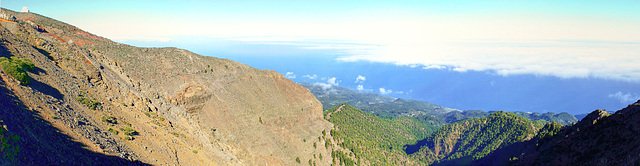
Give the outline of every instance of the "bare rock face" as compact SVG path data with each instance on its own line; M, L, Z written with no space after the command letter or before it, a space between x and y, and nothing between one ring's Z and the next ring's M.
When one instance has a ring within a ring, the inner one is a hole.
M302 161L311 161L320 165L328 165L332 162L330 158L318 159L316 155L330 156L331 150L321 146L314 148L313 143L324 144L322 131L332 129L332 124L322 118L322 105L307 89L284 78L282 74L267 70L260 70L229 60L203 56L175 48L141 48L120 44L78 29L70 25L32 13L18 13L2 10L16 16L17 22L0 22L0 55L4 57L15 56L32 60L37 69L28 73L32 80L31 85L21 85L4 72L0 72L3 97L0 117L9 133L20 136L19 140L12 143L25 149L13 160L6 160L6 164L74 164L87 165L103 162L130 165L150 164L187 165L295 165L297 157ZM89 155L93 158L72 160ZM70 151L75 153L61 153L60 149ZM27 124L18 121L30 119ZM128 132L126 128L131 128L136 132ZM51 132L60 134L48 136Z

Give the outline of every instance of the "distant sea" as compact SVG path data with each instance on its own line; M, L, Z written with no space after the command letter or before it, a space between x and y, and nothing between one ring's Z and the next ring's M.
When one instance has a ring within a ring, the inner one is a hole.
M572 78L568 79L549 76L523 75L511 75L507 77L496 75L489 71L476 71L458 72L445 69L424 69L420 66L402 66L386 63L376 63L364 61L350 62L343 62L335 59L346 55L343 51L332 49L311 49L305 48L296 43L273 43L250 41L240 41L225 37L185 37L164 41L137 41L133 40L119 41L130 45L142 47L176 47L189 50L202 55L228 59L240 62L256 68L274 70L282 74L292 73L287 76L295 82L304 82L330 84L329 79L335 77L335 85L356 90L362 85L361 91L366 92L379 93L390 97L427 101L443 106L463 110L482 110L489 111L496 110L534 112L567 112L571 114L577 114L588 113L596 109L605 109L611 112L621 109L640 99L640 83L633 83L621 81L590 78ZM356 82L357 76L364 76L364 81L360 80ZM312 79L315 74L316 78Z

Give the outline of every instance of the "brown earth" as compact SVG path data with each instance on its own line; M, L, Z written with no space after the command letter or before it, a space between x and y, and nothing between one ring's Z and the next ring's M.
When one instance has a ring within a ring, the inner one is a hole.
M273 71L256 69L238 62L199 55L178 48L140 48L117 43L83 31L70 25L33 13L17 13L7 10L2 11L17 17L18 23L0 22L0 56L5 57L15 56L29 59L36 65L36 70L29 72L31 85L23 85L4 72L0 72L1 82L0 119L10 135L18 135L20 139L10 143L21 147L14 160L6 160L3 164L23 164L30 165L53 164L67 164L90 165L104 163L132 165L146 164L159 165L298 165L295 158L300 158L304 165L309 159L320 165L332 164L331 158L317 159L314 155L330 156L331 148L313 148L314 139L322 136L322 131L331 129L332 125L322 117L322 104L305 88ZM75 99L85 97L98 101L101 105L94 111ZM131 139L118 129L129 126L137 132ZM116 124L101 120L106 116L115 116ZM115 129L117 133L108 130Z

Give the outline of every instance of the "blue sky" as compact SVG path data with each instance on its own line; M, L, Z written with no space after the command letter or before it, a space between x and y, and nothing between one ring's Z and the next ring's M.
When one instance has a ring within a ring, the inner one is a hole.
M331 84L328 79L333 78L342 86L399 97L431 101L438 104L465 109L505 109L537 112L546 110L559 111L555 107L571 108L568 104L589 99L583 109L593 110L599 105L611 109L618 109L640 97L640 13L640 1L388 1L135 1L25 1L2 1L2 7L17 11L26 5L31 11L69 23L89 32L121 42L142 46L175 46L192 50L203 55L225 57L262 68L274 69L283 74L290 72L298 76L292 80ZM316 65L329 65L340 70L330 70L264 61L275 57L294 64L293 59L324 62ZM437 80L448 84L429 83L425 84L407 83L403 80L426 82ZM388 76L365 72L373 69L384 69ZM315 75L326 80L309 79L303 75ZM366 81L354 82L358 75L366 77ZM533 103L523 104L515 100L539 101ZM461 97L464 89L474 92ZM355 69L347 66L359 66L365 69ZM548 99L535 100L538 95ZM503 89L490 89L499 85ZM579 100L570 96L583 96ZM554 92L568 93L560 95Z

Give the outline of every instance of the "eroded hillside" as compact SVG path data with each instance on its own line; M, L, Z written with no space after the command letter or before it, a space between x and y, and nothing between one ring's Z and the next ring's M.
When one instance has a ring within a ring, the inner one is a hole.
M0 117L7 129L6 136L16 135L21 137L12 144L21 147L14 160L7 160L7 163L34 164L65 163L90 164L94 162L103 162L127 164L228 165L297 165L296 159L328 166L331 160L314 157L318 155L330 156L331 150L322 146L314 148L313 144L323 144L322 131L328 131L333 126L322 117L322 105L308 90L273 71L260 70L229 60L203 56L175 48L140 48L117 43L81 30L73 26L32 13L19 13L2 10L17 18L17 22L0 22L0 52L2 57L14 57L30 59L37 69L28 72L32 82L28 85L22 84L4 71L0 73L3 96ZM84 156L94 156L86 160L78 159ZM60 151L78 152L67 154Z

